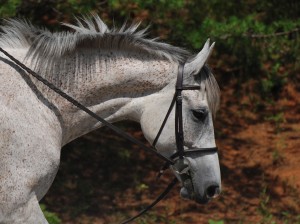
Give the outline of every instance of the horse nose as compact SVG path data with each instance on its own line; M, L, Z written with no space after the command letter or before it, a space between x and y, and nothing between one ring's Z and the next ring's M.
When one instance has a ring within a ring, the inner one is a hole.
M206 190L206 194L207 198L212 199L212 198L216 198L220 193L220 187L217 185L211 185L209 186L208 186Z

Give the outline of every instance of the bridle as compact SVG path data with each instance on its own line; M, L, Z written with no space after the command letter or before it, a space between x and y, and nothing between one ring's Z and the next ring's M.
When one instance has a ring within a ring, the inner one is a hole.
M168 168L171 165L173 169L181 179L183 185L188 191L190 195L193 195L194 191L192 179L192 174L190 171L189 163L186 158L187 157L192 155L196 153L214 153L218 151L218 147L203 148L199 148L193 147L186 151L184 149L184 140L183 123L182 106L183 100L182 95L182 91L187 90L200 90L200 85L183 85L184 64L179 64L177 76L176 86L176 90L173 97L171 104L161 126L156 137L153 142L153 146L154 148L158 140L175 104L175 128L176 148L176 152L170 157L174 162L174 164L170 164L167 161L160 171L159 176L161 176L164 170Z
M151 147L147 146L143 143L107 121L90 110L73 98L33 71L0 47L0 51L13 61L18 66L68 101L91 116L123 137L136 144L145 150L153 153L161 159L165 161L165 164L160 171L158 177L160 177L164 170L172 166L172 167L178 175L183 183L182 184L187 188L189 193L193 193L192 175L190 171L189 164L185 158L195 153L214 153L218 151L218 147L204 148L191 148L185 152L184 147L183 119L182 112L182 91L187 90L200 90L200 85L183 85L184 64L179 65L175 92L169 108L160 128L153 142ZM176 152L169 158L157 152L155 148L159 138L174 107L175 104L175 126L176 148ZM165 191L160 194L157 199L152 202L149 206L144 209L137 215L121 223L124 224L129 223L146 212L160 201L172 188L177 182L177 178L174 178L172 182L168 186Z
M200 85L183 85L184 64L179 64L176 86L176 90L174 95L170 106L165 117L159 130L152 144L153 147L155 147L168 119L173 108L176 103L175 110L175 127L176 149L176 153L169 158L173 159L177 157L179 157L179 159L183 159L187 154L191 154L197 152L217 152L218 148L217 147L203 148L191 148L187 151L184 151L184 138L183 127L182 104L182 91L185 90L200 90Z

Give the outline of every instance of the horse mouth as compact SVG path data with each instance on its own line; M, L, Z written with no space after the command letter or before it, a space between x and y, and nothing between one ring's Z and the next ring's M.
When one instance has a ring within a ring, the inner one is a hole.
M207 204L212 198L206 196L200 197L202 196L196 196L195 193L192 193L192 196L185 187L182 187L180 191L180 195L183 199L192 200L193 200L199 204Z
M220 189L217 187L213 189L209 189L208 187L206 194L202 196L198 195L193 192L192 194L189 193L186 187L183 186L180 191L180 196L184 199L193 200L198 203L201 204L206 204L213 199L219 196L220 192Z
M191 199L191 198L186 188L184 187L182 187L180 191L180 196L185 199Z

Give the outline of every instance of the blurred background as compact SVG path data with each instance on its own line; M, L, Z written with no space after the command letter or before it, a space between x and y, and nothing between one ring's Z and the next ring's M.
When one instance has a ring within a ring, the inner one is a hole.
M221 196L206 205L200 205L180 199L178 185L160 204L134 223L143 224L154 223L177 224L197 223L218 224L232 223L243 224L253 223L268 224L300 224L300 68L300 2L296 0L256 0L234 1L208 0L55 0L0 0L0 18L14 17L25 18L34 24L55 31L65 30L59 23L64 22L74 22L74 16L87 15L95 12L110 26L120 26L125 22L142 21L141 28L150 25L149 38L159 37L163 41L196 52L201 48L208 37L217 42L215 49L209 61L221 89L221 106L215 121L215 130L217 143L220 149L220 156L223 191ZM117 223L134 214L148 204L162 191L172 179L172 175L169 171L160 181L155 181L155 176L161 165L161 161L116 135L108 129L104 128L74 141L63 148L60 170L49 192L40 203L50 224L67 223ZM131 122L122 122L118 125L136 137L144 141L139 125Z

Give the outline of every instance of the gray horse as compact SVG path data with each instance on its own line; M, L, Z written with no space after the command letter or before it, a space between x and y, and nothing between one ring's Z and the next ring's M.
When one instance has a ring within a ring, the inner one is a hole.
M109 29L97 15L77 20L78 25L64 24L74 31L53 33L45 29L40 29L23 20L7 20L5 25L1 27L0 46L23 63L32 68L49 81L66 92L100 116L112 123L123 120L132 120L140 123L144 135L148 141L152 143L167 111L174 94L179 64L184 62L184 85L200 85L199 90L187 90L183 92L183 116L184 146L185 151L194 148L215 147L213 120L219 104L219 89L215 79L205 64L213 48L207 41L199 54L193 55L182 49L151 39L145 38L145 30L138 30L138 24L118 29ZM0 223L47 223L39 206L39 202L51 186L59 167L61 148L74 139L103 126L103 125L27 74L2 53L0 53L0 183ZM217 153L202 152L186 157L193 177L194 196L191 196L183 186L181 190L181 196L203 203L218 195L221 189L221 183L219 162ZM156 145L157 151L168 158L176 151L174 128L174 108Z

